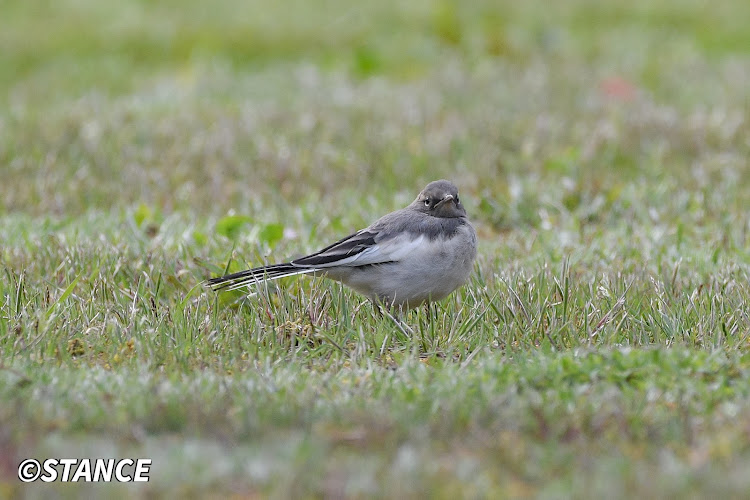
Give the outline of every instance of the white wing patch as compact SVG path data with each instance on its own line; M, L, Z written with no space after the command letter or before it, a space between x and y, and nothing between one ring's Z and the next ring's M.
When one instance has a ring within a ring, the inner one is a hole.
M402 260L416 250L424 245L425 236L421 235L416 238L412 239L412 235L406 234L389 240L385 242L380 243L383 252L387 254L389 261L398 261Z

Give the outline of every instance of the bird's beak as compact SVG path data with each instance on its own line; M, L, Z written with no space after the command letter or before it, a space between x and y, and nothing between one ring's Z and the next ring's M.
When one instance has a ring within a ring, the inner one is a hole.
M454 197L452 195L448 194L435 205L435 208L437 208L441 206L445 203L454 200Z

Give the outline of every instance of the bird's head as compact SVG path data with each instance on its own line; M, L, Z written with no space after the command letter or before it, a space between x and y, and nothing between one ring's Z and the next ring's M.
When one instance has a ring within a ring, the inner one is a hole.
M445 180L438 180L430 183L426 186L411 205L411 207L419 211L436 217L447 218L466 217L466 212L460 201L457 187L449 181Z

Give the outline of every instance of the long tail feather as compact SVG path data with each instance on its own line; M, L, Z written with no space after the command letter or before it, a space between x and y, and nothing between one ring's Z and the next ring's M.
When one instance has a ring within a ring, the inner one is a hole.
M300 267L287 263L273 265L255 268L207 280L206 285L215 291L234 290L250 285L278 279L283 277L314 272L320 269L309 267Z

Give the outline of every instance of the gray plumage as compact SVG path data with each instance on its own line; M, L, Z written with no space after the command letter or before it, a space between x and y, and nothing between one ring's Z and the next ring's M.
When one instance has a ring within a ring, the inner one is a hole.
M214 290L231 290L291 275L312 273L342 282L376 302L389 306L412 308L423 303L442 299L467 281L471 273L476 255L476 234L459 199L457 187L445 179L429 183L409 206L386 215L367 227L313 254L285 263L260 267L208 280L206 284Z

